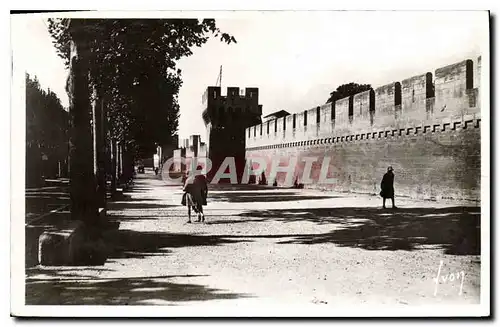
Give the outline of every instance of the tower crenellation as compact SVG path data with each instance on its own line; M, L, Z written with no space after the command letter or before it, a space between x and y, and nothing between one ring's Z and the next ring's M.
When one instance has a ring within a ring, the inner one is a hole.
M246 132L249 133L248 127L261 123L262 106L259 103L259 95L258 88L250 87L240 90L240 87L227 87L227 91L225 96L221 94L221 88L212 86L207 88L202 101L204 108L202 115L207 129L207 140L208 156L212 163L212 174L215 172L226 157L234 157L237 169L240 176L243 171L245 159L245 144Z

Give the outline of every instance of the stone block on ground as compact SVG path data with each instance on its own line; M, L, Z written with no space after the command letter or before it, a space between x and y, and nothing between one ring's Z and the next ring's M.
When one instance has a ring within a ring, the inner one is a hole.
M50 226L46 226L44 225L40 226L26 225L25 228L25 244L26 248L25 253L26 253L25 258L25 267L31 267L35 266L39 264L39 238L44 232L50 228Z
M63 226L56 229L43 232L39 237L38 254L38 260L39 264L47 266L69 265L76 264L78 253L84 242L84 223L81 221L70 221L64 223Z

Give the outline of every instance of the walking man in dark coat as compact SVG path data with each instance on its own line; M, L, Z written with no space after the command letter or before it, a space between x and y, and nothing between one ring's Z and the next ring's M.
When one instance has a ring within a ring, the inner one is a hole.
M188 207L188 223L191 223L191 207L198 216L198 222L202 222L206 220L203 211L203 206L207 205L207 201L208 187L206 179L204 175L190 175L186 180L184 184L183 191L185 192L182 198L181 204ZM203 167L198 166L196 171L201 171Z
M380 195L382 196L383 200L383 208L386 208L385 203L386 199L389 198L392 200L392 208L398 208L395 206L394 199L394 175L392 166L389 166L388 169L387 173L384 174L381 184L381 190Z

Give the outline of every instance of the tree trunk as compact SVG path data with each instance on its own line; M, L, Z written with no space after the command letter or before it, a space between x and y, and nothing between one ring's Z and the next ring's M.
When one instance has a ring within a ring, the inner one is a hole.
M97 186L96 197L96 203L99 207L104 208L106 200L105 162L105 140L104 138L105 134L104 127L105 117L103 114L104 109L103 102L98 93L94 88L92 105L93 123L93 139L94 161L94 173L96 177Z
M111 138L110 140L111 152L110 164L111 186L111 194L113 194L116 192L117 182L117 144L115 139Z
M108 181L110 181L111 177L112 166L111 162L112 154L111 148L110 137L108 128L109 124L107 113L106 103L103 99L103 109L102 113L103 125L103 138L104 160L104 182L105 198L107 202L107 194L109 190L108 187Z
M119 183L121 182L122 170L122 152L123 152L121 143L119 140L117 143L117 179Z
M123 182L126 183L130 182L130 181L133 177L133 164L132 157L129 150L124 145L123 147Z
M69 155L71 164L70 177L71 217L76 220L81 220L88 224L92 224L96 222L97 218L97 208L95 198L95 193L96 189L93 168L93 156L92 137L89 114L90 110L88 67L84 57L80 56L82 52L77 38L73 37L71 42L70 65L70 70L68 82L69 107L70 121L70 151Z
M107 118L107 113L106 102L101 98L101 116L100 114L101 122L100 144L101 156L101 169L99 179L99 184L103 192L104 206L106 202L106 188L107 190L106 174L108 170L108 155L109 153L106 140L108 123Z

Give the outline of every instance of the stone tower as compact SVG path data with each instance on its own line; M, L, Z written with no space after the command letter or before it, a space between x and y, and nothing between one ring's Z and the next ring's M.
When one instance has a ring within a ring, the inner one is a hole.
M245 164L245 128L261 123L262 106L258 102L258 88L245 88L244 92L237 87L228 87L226 96L221 96L221 87L207 87L202 99L203 111L203 118L207 131L207 143L208 157L212 163L212 168L207 177L211 180L226 157L234 157L238 176L238 182L240 182ZM221 180L221 182L228 182L229 180Z

